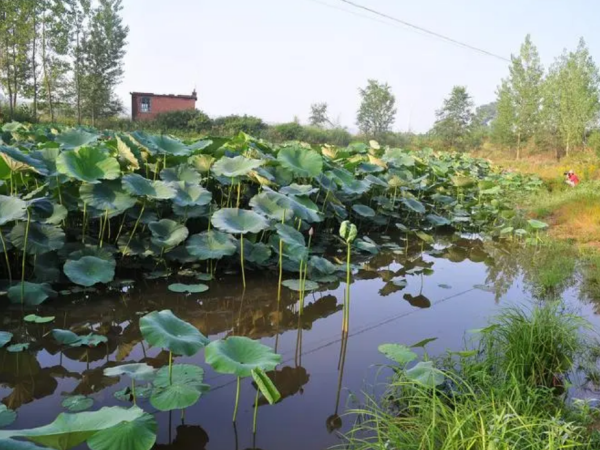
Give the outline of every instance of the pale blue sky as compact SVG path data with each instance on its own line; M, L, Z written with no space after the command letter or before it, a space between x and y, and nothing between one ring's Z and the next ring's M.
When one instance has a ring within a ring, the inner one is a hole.
M358 86L364 86L369 78L389 82L396 96L398 110L394 131L425 131L433 124L435 111L454 84L466 85L477 105L494 100L496 87L508 71L508 63L464 49L402 27L367 19L323 4L367 15L338 0L125 0L124 18L130 29L124 79L118 90L126 105L130 105L129 91L188 94L196 86L198 93L197 107L210 115L249 114L261 117L269 123L291 121L297 115L304 124L308 119L311 102L328 102L332 116L351 129L355 129L355 116L359 103ZM584 37L596 61L600 61L600 0L354 0L361 4L507 57L517 51L526 34L530 32L546 68L565 48L574 49L580 36Z

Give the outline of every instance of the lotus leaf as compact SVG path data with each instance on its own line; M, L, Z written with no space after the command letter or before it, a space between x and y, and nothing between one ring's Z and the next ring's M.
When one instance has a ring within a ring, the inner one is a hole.
M281 195L274 196L269 192L263 192L251 198L249 203L252 208L257 212L264 215L268 218L281 222L282 219L286 221L291 219L294 213L292 203L285 197Z
M99 210L103 213L107 211L112 213L117 212L122 212L134 206L136 202L135 198L126 193L122 186L120 181L105 181L98 184L81 184L79 191L80 197L83 202L88 205Z
M256 169L264 163L264 161L247 158L243 156L235 156L237 157L230 158L224 157L215 162L212 166L212 170L215 175L230 178L234 178L246 175L252 170Z
M181 164L181 165L164 169L160 173L160 178L166 182L186 182L192 184L199 184L202 178L200 174L193 168L185 164Z
M384 153L382 160L396 167L413 167L415 164L415 159L411 156L407 154L404 150L396 148L388 148Z
M12 172L16 172L26 170L32 170L42 175L47 176L48 174L48 170L45 165L45 164L16 148L4 146L0 145L0 156L2 157L3 163L5 163ZM0 144L3 142L0 139Z
M4 225L9 222L22 219L25 215L27 206L26 202L16 197L0 195L0 226Z
M8 289L8 297L12 303L23 303L30 306L37 306L44 302L47 298L56 296L58 294L46 283L33 283L25 281L23 289L21 283L16 284ZM21 297L23 292L23 299Z
M295 215L304 221L310 223L321 222L322 220L318 207L309 199L305 197L286 196L274 191L267 187L263 187L263 194L267 194L267 196L270 200L275 202L286 209L291 209Z
M420 201L413 198L407 197L409 198L402 198L401 201L406 207L415 212L421 214L425 213L426 210L424 205Z
M85 411L89 409L93 406L94 402L92 398L82 395L73 395L65 398L61 403L64 408L71 412L78 412Z
M231 336L223 340L212 341L206 348L205 353L206 362L217 372L222 373L232 374L238 377L246 377L251 376L252 369L260 368L266 371L274 369L281 361L281 356L273 352L271 348L249 338L240 336Z
M63 248L65 239L65 235L62 229L55 226L36 223L30 223L28 231L26 224L21 222L14 225L14 226L9 234L9 238L12 244L19 249L23 249L25 242L27 242L27 253L38 255ZM24 240L27 233L27 241Z
M28 349L30 345L29 343L17 343L19 344L14 344L7 347L6 350L10 353L19 353L23 351Z
M115 158L108 155L107 151L100 147L82 147L76 150L60 152L56 161L57 169L60 173L76 179L89 183L98 183L102 180L113 180L117 178L121 175L121 170L118 162Z
M244 259L252 263L256 264L261 265L265 264L271 255L271 251L270 247L265 244L260 242L256 243L252 243L251 241L246 241L245 246Z
M13 334L9 332L1 331L0 332L0 348L4 347L4 346L12 340Z
M4 404L0 403L0 429L11 424L16 420L17 416L16 412L6 407ZM0 440L0 449L3 448Z
M355 225L348 221L343 221L340 226L339 232L339 236L343 239L348 243L352 243L355 239L357 235L357 229Z
M186 226L170 219L161 219L160 221L148 223L148 227L152 233L152 238L151 240L153 244L161 248L171 248L176 246L183 242L188 236L189 232Z
M198 366L186 364L176 364L172 366L172 373L170 378L168 367L164 367L159 370L153 384L154 388L152 395L150 399L152 406L162 411L168 411L176 409L183 409L193 405L197 402L201 395L209 389L208 385L203 384L204 372L202 368Z
M353 211L359 215L363 217L372 218L370 217L375 217L376 214L374 210L368 206L361 204L354 204L352 207Z
M152 154L156 154L178 156L185 156L190 155L191 149L179 140L165 135L155 136L141 135L141 133L133 133L134 138L144 145Z
M25 320L23 321L32 323L41 324L52 322L55 318L55 316L50 316L42 317L35 314L29 314L22 319Z
M194 155L188 158L188 163L193 167L200 173L208 173L211 167L215 160L211 155L201 154L199 155ZM202 142L211 142L209 141L199 141Z
M409 347L399 344L383 344L378 347L379 352L385 355L389 359L401 365L404 365L416 359L418 355L412 351Z
M312 178L316 177L322 172L323 166L323 160L321 155L314 151L298 146L282 148L278 153L277 158L282 166L292 172L295 176Z
M196 235L192 235L186 244L186 248L189 253L201 260L215 259L219 259L225 256L230 256L234 254L236 250L236 247L232 238L229 234L224 233L217 230L209 230Z
M434 242L434 238L430 235L426 233L421 231L417 231L415 234L423 241L429 244L433 244Z
M539 220L531 219L527 221L527 222L531 228L538 230L540 229L544 229L548 227L548 224Z
M184 293L201 293L206 291L210 288L204 284L189 284L175 283L168 285L168 289L173 292Z
M473 186L475 184L475 180L473 178L466 176L461 176L457 175L451 177L451 180L454 186L460 188L465 188Z
M319 288L318 283L308 280L291 279L282 281L282 285L293 291L299 292L304 291L308 292L313 291ZM303 284L304 281L304 286Z
M434 214L430 214L426 216L426 219L430 222L435 226L442 226L449 225L451 222L447 219L443 217Z
M143 196L154 199L170 199L176 196L176 190L170 185L161 181L152 181L138 174L128 174L122 177L122 181L123 187L130 195Z
M152 380L156 374L156 370L152 367L145 363L133 363L107 368L103 370L104 375L108 377L127 376L132 379L139 381Z
M144 338L151 346L165 348L178 355L192 356L209 343L209 340L203 335L192 325L178 318L169 310L155 311L140 318L140 330Z
M251 374L257 387L270 404L273 404L280 400L281 395L277 388L271 380L266 374L264 370L260 368L256 368L251 371Z
M102 430L92 436L87 442L91 450L112 450L116 449L145 450L150 450L154 445L156 440L157 426L156 419L152 415L145 413L140 417L128 422L123 422L108 429Z
M318 192L318 188L316 188L311 185L301 185L293 183L288 186L283 187L278 191L281 193L287 195L304 196L308 196L317 192Z
M56 142L60 143L63 148L68 149L73 149L95 143L99 136L96 134L90 133L80 129L73 129L66 132L59 134L55 139Z
M120 136L116 136L117 145L117 149L119 156L121 160L126 162L129 167L135 170L140 169L140 159L137 154L132 149Z
M57 340L60 344L69 345L73 345L78 343L80 339L78 335L68 330L54 329L51 333L55 340Z
M79 259L66 261L63 269L65 274L70 280L76 284L87 287L92 286L98 283L108 283L114 280L116 263L113 259L107 260L94 256L84 256Z
M405 372L408 379L429 388L434 388L444 383L445 377L441 371L435 368L432 361L421 361L413 367Z
M371 184L366 181L357 179L352 173L344 169L335 168L331 171L327 173L341 188L345 193L350 194L361 195L367 192L370 188Z
M306 245L304 237L301 233L294 228L286 224L279 223L274 226L277 230L277 233L280 239L287 244L293 247L294 251L298 250L300 252L304 251Z
M173 201L174 204L181 207L197 206L201 206L209 204L212 198L211 192L196 184L191 184L184 182L179 182L171 184L176 190L176 195Z
M211 221L214 226L220 230L226 232L239 234L254 233L258 233L268 227L268 223L265 218L255 212L236 208L222 208L213 215Z
M47 447L42 448L29 442L13 440L14 439L4 439L0 437L0 449L5 450L47 450Z

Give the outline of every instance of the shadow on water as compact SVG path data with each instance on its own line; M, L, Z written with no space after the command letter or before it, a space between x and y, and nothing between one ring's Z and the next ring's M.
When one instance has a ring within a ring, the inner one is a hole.
M270 273L248 273L245 292L237 276L225 276L207 283L211 288L203 294L178 295L166 289L171 280L138 280L128 292L80 293L67 296L40 307L36 314L56 317L54 324L27 324L19 307L0 307L0 329L14 333L13 342L30 343L29 350L16 354L0 348L0 400L7 406L18 411L18 418L11 428L39 426L51 422L62 409L61 403L65 395L87 395L95 399L94 408L124 404L113 395L119 390L127 388L127 380L104 376L103 369L124 363L145 362L157 368L168 365L168 353L144 344L138 326L139 317L150 311L169 309L211 338L239 335L262 340L283 355L282 365L267 374L281 393L281 402L261 412L256 436L251 431L253 401L242 404L237 425L232 428L230 416L236 381L211 371L204 363L202 354L180 360L204 366L211 391L185 413L185 422L178 411L157 414L159 433L156 449L190 450L208 448L210 433L210 448L255 448L320 449L339 442L337 432L344 432L352 421L344 419L347 392L360 393L364 386L375 384L369 367L383 361L376 346L387 341L408 344L434 335L440 338L432 344L431 355L461 345L464 330L484 324L500 305L530 298L536 301L563 296L585 309L586 302L596 302L593 309L600 310L600 259L582 266L569 248L552 245L525 247L452 235L440 238L434 246L390 245L390 239L381 240L382 252L370 257L357 257L353 280L350 332L340 334L344 283L322 284L318 290L307 295L302 315L299 311L298 294L285 288L277 302L277 276ZM62 349L48 333L53 327L69 329L80 334L93 332L108 337L108 342L93 348ZM255 384L244 382L242 398L254 398ZM259 407L268 403L260 396Z

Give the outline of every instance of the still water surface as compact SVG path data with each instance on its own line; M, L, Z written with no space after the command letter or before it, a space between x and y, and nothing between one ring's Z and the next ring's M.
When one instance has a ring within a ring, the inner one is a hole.
M24 325L21 309L0 309L0 330L13 332L17 342L31 341L30 351L15 354L0 350L0 400L18 412L18 420L9 428L26 428L48 424L62 411L61 402L66 395L85 394L95 399L93 409L113 405L128 406L114 397L114 392L129 386L129 380L103 377L103 368L123 363L146 362L158 368L168 363L168 355L143 343L138 327L139 316L154 310L170 309L212 339L233 335L245 335L277 349L284 361L270 376L282 394L282 401L275 405L264 405L259 408L257 435L252 435L252 413L255 390L250 379L243 380L237 427L230 424L235 395L235 378L215 373L204 363L203 351L191 358L177 358L175 362L200 364L206 370L205 382L213 388L182 416L179 411L156 414L160 429L156 449L191 450L249 448L299 450L322 449L340 443L339 433L349 430L353 417L343 415L346 409L355 406L366 393L377 393L389 372L376 367L387 362L376 350L381 343L394 342L408 345L430 337L439 338L426 347L431 356L462 347L468 329L484 326L499 308L515 303L529 305L539 300L525 270L510 248L490 242L450 235L422 252L418 245L408 250L408 256L397 247L370 258L358 258L351 291L350 331L347 341L342 340L341 329L344 284L324 286L320 291L307 295L303 316L298 316L298 294L285 289L280 305L277 301L277 274L256 272L250 276L244 293L238 276L228 275L207 283L211 288L206 293L187 295L171 293L166 287L173 281L139 279L128 292L74 294L45 304L37 314L57 316L54 325ZM93 349L76 348L61 352L51 336L43 336L53 327L98 333L108 336L109 342ZM572 307L600 327L592 302L579 300L576 282L566 283L560 292ZM401 288L392 282L405 278L408 286ZM145 399L139 404L149 412L153 408ZM384 236L378 243L391 242ZM181 277L177 281L192 282Z

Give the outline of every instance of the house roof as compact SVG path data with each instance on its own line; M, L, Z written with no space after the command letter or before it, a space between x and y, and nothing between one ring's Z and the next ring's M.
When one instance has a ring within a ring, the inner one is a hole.
M191 100L197 100L197 96L195 94L193 95L186 95L164 94L147 93L141 92L130 92L131 97L132 96L139 96L158 97L175 98Z

